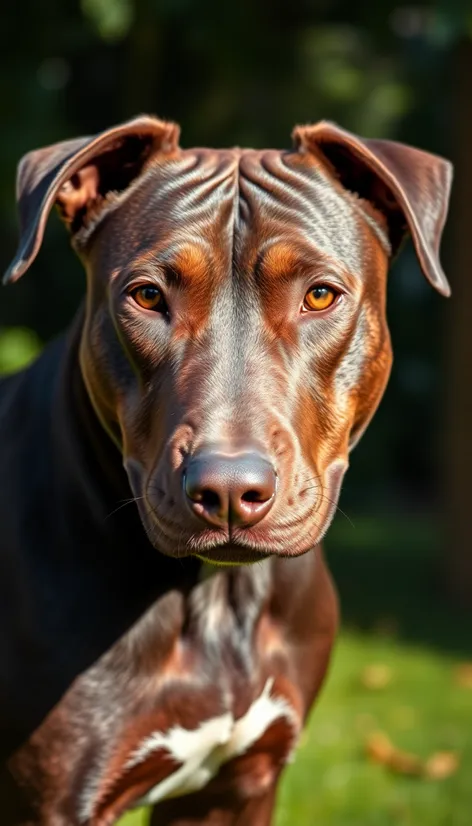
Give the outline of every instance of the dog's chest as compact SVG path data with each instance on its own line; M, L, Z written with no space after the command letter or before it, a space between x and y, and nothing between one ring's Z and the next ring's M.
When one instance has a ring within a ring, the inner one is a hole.
M91 720L91 738L99 737L98 747L83 777L77 806L78 822L96 825L108 823L128 807L144 803L156 803L203 789L235 793L244 797L259 793L269 784L292 753L302 721L298 692L286 674L289 670L283 640L269 618L270 567L243 570L240 575L216 573L201 582L180 607L170 598L152 610L130 634L85 683L75 699L83 709L85 702L97 703L93 685L100 695L99 705L106 703L106 710L97 709Z

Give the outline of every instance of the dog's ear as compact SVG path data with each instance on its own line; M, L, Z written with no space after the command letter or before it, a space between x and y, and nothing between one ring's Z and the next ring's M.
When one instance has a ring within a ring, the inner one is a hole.
M4 278L4 283L17 281L35 259L41 245L48 216L53 205L57 204L64 220L74 234L95 217L106 211L107 198L126 189L135 178L140 175L148 161L158 153L171 154L178 148L179 129L175 124L161 121L150 117L142 116L93 137L74 139L28 153L20 162L17 175L17 193L20 227L20 240L17 253Z
M319 124L297 127L292 134L297 151L321 153L327 158L344 187L372 203L386 217L393 254L397 250L405 233L410 232L423 273L433 286L443 295L450 296L450 287L440 264L439 251L441 236L446 218L452 177L452 165L447 161L435 155L392 141L360 138L326 121Z

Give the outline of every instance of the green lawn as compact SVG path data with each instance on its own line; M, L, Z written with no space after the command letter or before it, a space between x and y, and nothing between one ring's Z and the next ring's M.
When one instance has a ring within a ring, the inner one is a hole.
M472 691L456 684L453 659L420 646L402 644L390 639L345 632L338 645L330 678L321 701L316 708L294 764L286 774L279 798L277 825L302 824L332 824L336 826L414 826L470 826L472 819L472 791L470 785L472 770ZM425 757L436 751L449 750L458 751L461 760L458 771L446 780L434 781L401 776L369 761L365 756L364 745L366 737L376 729L385 732L397 746ZM381 690L374 691L363 687L361 676L365 667L376 663L390 666L391 682Z

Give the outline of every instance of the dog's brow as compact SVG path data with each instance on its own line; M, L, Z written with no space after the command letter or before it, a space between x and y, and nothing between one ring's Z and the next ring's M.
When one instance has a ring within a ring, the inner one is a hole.
M278 242L273 244L265 250L262 251L258 264L258 269L267 277L276 279L277 278L284 277L288 275L300 266L301 261L299 252L290 244L282 242Z
M261 275L266 280L270 282L290 280L294 276L309 277L319 277L339 274L344 269L341 264L337 265L327 256L317 254L312 250L284 241L277 241L261 251L256 267L257 274Z
M175 279L179 285L188 281L199 282L205 278L210 268L210 261L201 246L191 244L187 244L170 257L167 264L169 277Z
M145 275L149 274L152 278L158 270L163 272L168 283L177 288L184 286L190 282L201 282L206 276L211 265L209 258L201 245L190 243L177 245L160 252L155 250L144 258L135 262L133 269Z

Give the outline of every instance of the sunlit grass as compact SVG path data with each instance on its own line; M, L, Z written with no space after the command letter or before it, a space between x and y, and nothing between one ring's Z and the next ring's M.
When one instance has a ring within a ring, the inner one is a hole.
M278 801L277 825L326 823L336 826L384 826L418 824L432 826L467 826L471 823L472 721L472 692L455 681L454 659L418 646L409 646L387 638L344 633L336 650L330 679L323 696L314 713L298 753L296 763L287 771ZM454 751L460 755L459 770L445 781L431 781L394 774L383 766L371 763L365 756L365 739L376 730L384 731L397 746L425 758L437 751ZM364 687L361 678L364 668L374 663L388 665L392 679L383 689L373 690Z

